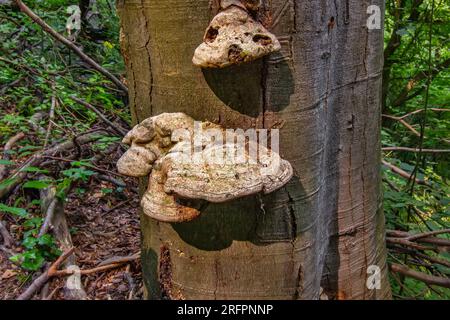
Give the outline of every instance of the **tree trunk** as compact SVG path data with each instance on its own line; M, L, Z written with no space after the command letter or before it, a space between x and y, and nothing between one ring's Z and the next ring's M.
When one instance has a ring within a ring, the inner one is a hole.
M318 299L322 286L329 298L348 299L383 299L391 297L387 278L384 221L381 202L380 156L380 137L381 79L383 59L383 30L367 30L367 6L377 4L384 10L384 2L380 0L347 0L323 1L265 0L264 24L279 38L282 51L252 63L223 69L203 70L193 66L191 61L195 48L200 44L207 25L218 9L218 0L118 0L118 6L122 27L121 42L126 65L132 115L135 122L165 112L184 112L198 120L208 120L229 128L280 128L280 154L294 166L295 176L286 187L270 195L250 197L224 204L211 205L193 222L173 225L158 222L142 215L142 261L147 298L159 299ZM381 290L369 290L366 284L367 270L372 264L381 267Z

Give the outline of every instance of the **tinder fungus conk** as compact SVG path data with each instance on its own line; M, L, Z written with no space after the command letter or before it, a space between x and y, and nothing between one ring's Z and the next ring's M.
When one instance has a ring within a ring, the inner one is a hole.
M254 20L247 10L244 9L240 6L232 5L227 8L216 15L210 23L204 36L203 43L196 50L193 59L193 63L197 66L205 68L220 68L252 61L277 51L281 49L280 43L275 36L271 33L260 23Z
M248 140L243 134L227 131L218 125L207 122L196 122L186 114L178 113L161 115L147 119L132 129L122 141L132 147L122 156L117 165L120 173L135 177L149 176L149 184L141 202L144 214L163 222L185 222L200 216L200 209L205 202L219 203L258 193L270 193L284 186L293 177L293 169L289 162L283 159L275 152L256 141ZM216 140L219 136L221 143Z

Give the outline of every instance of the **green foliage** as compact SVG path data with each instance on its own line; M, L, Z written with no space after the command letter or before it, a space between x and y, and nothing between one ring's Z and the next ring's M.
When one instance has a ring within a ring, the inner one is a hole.
M32 181L30 180L23 184L23 188L39 189L43 189L48 188L51 184L50 182L42 181L43 180Z
M398 121L385 119L382 135L383 147L396 146L431 149L449 149L449 133L450 113L448 109L450 98L449 84L450 80L449 62L450 56L450 44L448 36L450 32L450 3L443 1L436 1L432 18L432 0L398 2L391 0L387 3L385 38L386 42L384 83L387 89L383 113L399 117L409 115L403 119L420 134L418 135ZM387 152L384 159L418 179L425 181L427 185L413 183L413 179L406 179L384 167L384 206L387 223L387 229L407 231L411 233L418 233L450 227L449 196L449 157L442 153ZM401 279L393 273L391 280L394 296L403 299L450 299L450 292L435 286L431 287L419 281L409 278ZM450 271L437 264L424 267L428 262L418 261L415 257L393 250L389 256L389 261L407 265L414 270L438 276L449 277ZM438 256L435 252L427 251L427 255L434 257ZM440 253L439 258L446 258ZM427 108L427 112L419 111Z
M52 261L62 253L58 248L53 237L48 234L46 234L40 237L36 237L43 219L31 219L22 225L29 228L24 234L24 238L22 244L25 250L21 253L11 257L10 260L21 265L25 270L34 271L39 270L47 260Z
M18 194L11 197L8 203L0 203L0 213L9 215L20 226L22 243L22 252L11 259L25 270L32 271L38 270L47 261L51 261L61 253L52 235L37 236L45 214L40 210L39 191L55 184L58 199L64 201L70 190L82 190L75 185L87 183L94 174L90 160L74 161L69 168L55 170L30 166L20 169L21 164L43 149L76 136L91 129L100 121L96 114L73 101L70 97L76 96L94 105L110 119L130 123L129 113L126 106L126 99L109 80L86 66L80 59L64 46L55 41L38 26L16 8L9 6L0 6L0 144L4 145L8 139L19 132L30 133L26 138L18 142L14 149L9 152L10 160L0 160L0 165L4 165L13 172L17 170L28 173L27 179L22 184ZM79 2L64 0L54 0L48 1L30 0L25 3L55 30L72 40L97 62L119 77L124 72L124 65L121 57L118 39L119 25L113 2L109 1L97 1L96 21L83 21L82 31L73 30L71 35L66 29L66 23L69 16L66 8ZM119 139L102 137L94 150L104 150L113 143L117 143ZM0 181L0 190L16 182L15 178L8 178ZM42 180L41 174L52 176L52 181ZM48 118L53 104L55 108L53 119ZM46 138L48 128L50 128L48 142ZM30 125L32 118L38 119Z
M4 204L0 203L0 212L4 212L9 213L16 216L24 218L28 216L28 214L26 210L22 208L14 207L10 207Z

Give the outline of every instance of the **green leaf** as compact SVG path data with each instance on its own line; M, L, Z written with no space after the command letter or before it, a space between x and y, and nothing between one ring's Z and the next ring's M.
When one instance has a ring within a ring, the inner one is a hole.
M10 257L9 260L13 262L14 263L20 264L18 263L20 263L22 259L21 260L21 256L20 254L16 254L16 255Z
M15 163L9 160L0 159L0 165L4 165L7 166L12 165Z
M22 255L23 260L22 262L22 266L23 268L31 271L35 271L41 268L44 264L45 260L41 253L37 250L31 250L33 251L28 251L23 254Z
M0 204L0 212L2 211L24 218L28 216L28 214L26 210L22 208L12 207L7 206L1 203Z
M36 217L29 219L23 223L23 227L30 229L35 229L40 228L42 224L44 219L40 217Z
M7 178L0 182L0 189L6 188L7 187L13 184L17 181L17 178Z
M43 246L47 246L49 247L53 246L54 242L52 235L46 234L42 236L38 239L38 244Z
M38 243L38 239L35 238L30 236L31 237L27 237L23 240L22 244L25 248L29 249L33 249L36 245Z
M38 189L43 189L47 188L52 184L46 181L38 180L34 180L36 181L30 181L26 182L23 186L23 188Z
M42 169L36 167L30 166L31 167L27 167L19 171L23 172L38 173L48 173L48 170Z

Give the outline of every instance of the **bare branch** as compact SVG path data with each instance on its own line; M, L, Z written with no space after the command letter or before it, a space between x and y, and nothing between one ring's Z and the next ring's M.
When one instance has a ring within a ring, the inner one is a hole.
M397 167L394 165L384 160L382 160L382 164L389 168L392 172L397 174L402 177L408 180L411 179L411 174L410 174L402 169ZM430 184L425 181L417 178L416 177L415 182L420 185L424 185L429 186L429 185Z
M394 272L399 273L431 285L435 285L447 288L450 288L450 280L449 278L439 277L427 274L410 269L408 267L397 264L392 264L390 269Z
M426 250L431 250L435 249L433 247L425 246L418 244L414 242L409 241L403 238L393 238L388 237L387 236L386 241L388 244L396 244L401 245L419 250L425 251Z
M450 229L445 229L443 230L439 230L423 233L409 236L409 237L405 238L410 241L414 241L419 239L437 235L448 233L450 233Z
M413 127L407 122L404 120L398 117L383 114L383 117L386 118L398 121L399 122L408 129L415 135L419 137L420 137L420 133Z
M411 116L425 111L425 109L419 109L414 111L413 111L404 115L400 117L395 117L393 118L404 119ZM442 112L450 112L450 109L440 108L428 108L427 111Z
M401 147L385 147L381 149L384 151L400 151L404 152L423 153L450 153L450 149L421 149L417 148Z

